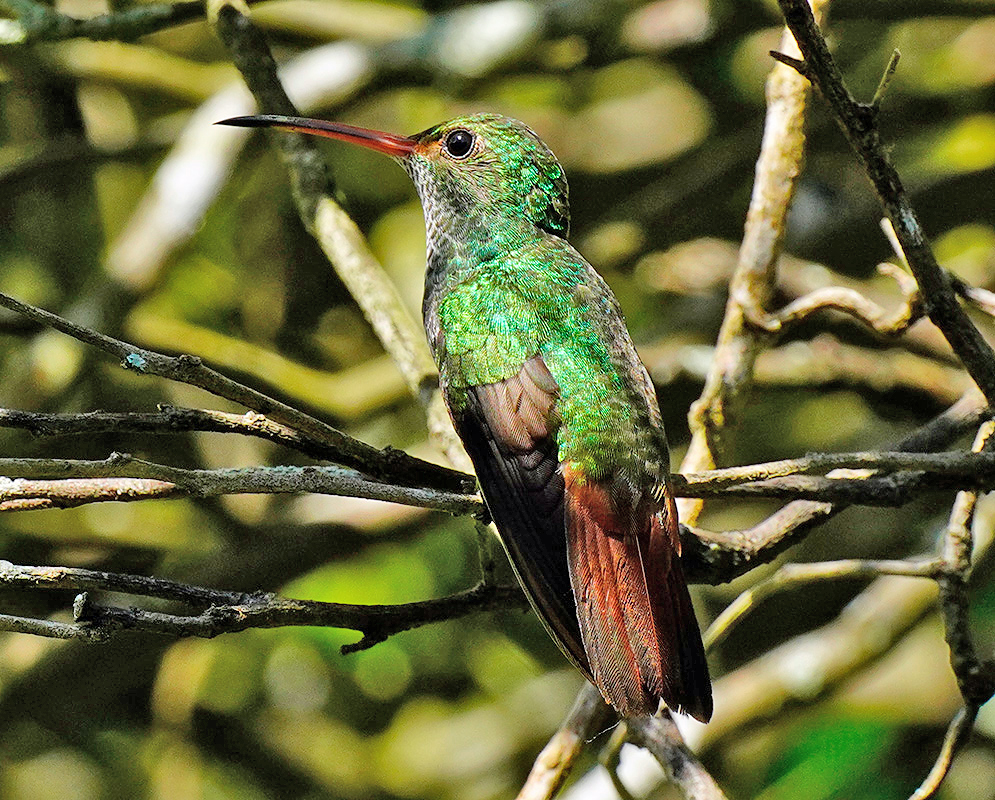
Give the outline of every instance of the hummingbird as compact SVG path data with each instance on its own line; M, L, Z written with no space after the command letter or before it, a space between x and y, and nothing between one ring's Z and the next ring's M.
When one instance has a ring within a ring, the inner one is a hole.
M427 237L427 266L423 307L424 324L452 421L474 465L481 491L518 579L537 614L564 654L597 688L623 718L657 713L661 700L672 709L706 722L712 714L711 686L700 632L682 568L678 516L670 481L668 444L653 384L634 347L617 300L603 278L567 241L569 226L568 187L564 170L548 147L523 123L493 113L458 117L408 137L328 121L272 115L235 117L219 124L249 127L271 127L350 142L392 156L412 178L423 207Z

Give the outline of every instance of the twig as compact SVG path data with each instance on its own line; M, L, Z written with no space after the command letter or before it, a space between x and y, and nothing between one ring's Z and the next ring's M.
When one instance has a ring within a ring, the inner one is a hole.
M355 496L447 511L457 515L482 513L483 507L476 495L372 481L360 472L337 466L258 466L235 469L193 470L159 464L116 453L101 461L19 458L0 458L0 510L48 507L68 508L94 502L249 493L312 493ZM697 474L673 475L673 490L677 497L748 497L803 498L851 505L896 506L905 504L916 493L957 488L987 488L995 484L995 453L914 454L885 452L879 453L828 454ZM493 559L482 550L482 569L493 573ZM485 526L481 547L489 547L489 535ZM832 471L828 476L807 474ZM850 474L856 471L875 474Z
M60 331L80 341L98 348L120 359L124 368L148 375L155 375L201 388L217 396L231 400L269 417L321 442L336 453L335 461L375 476L411 484L425 483L446 488L465 486L467 476L394 450L387 453L348 436L324 422L235 381L207 367L196 356L184 355L174 357L137 347L72 322L49 312L21 302L0 292L0 305L36 322Z
M621 753L629 734L628 726L622 723L614 731L608 744L602 751L599 757L600 762L608 774L610 780L620 800L636 800L635 796L631 793L619 775L619 771L621 763Z
M262 438L317 459L336 460L340 451L319 440L252 411L240 415L213 410L180 408L160 404L158 413L126 412L122 413L100 412L88 412L77 414L52 414L0 408L0 426L26 430L37 436L63 436L108 433L120 434L139 433L158 435L172 435L193 431L237 434ZM473 491L474 484L472 476L463 476L461 486L455 482L459 473L454 473L452 487ZM389 447L380 452L389 460L399 454L402 462L408 455Z
M726 796L683 740L668 709L663 709L659 715L634 718L626 722L632 740L652 753L667 772L668 777L688 800L724 800Z
M0 586L24 589L34 589L84 591L106 591L140 596L204 606L219 604L237 604L245 601L252 596L244 593L203 588L165 579L77 568L48 566L21 566L0 559Z
M798 703L811 703L889 650L897 639L903 634L933 606L937 592L932 582L887 576L879 578L847 604L832 622L796 637L724 676L714 686L715 707L723 709L708 726L705 736L710 745L749 725L785 714L787 709Z
M817 581L877 577L883 575L898 575L912 577L936 578L942 569L942 561L933 559L888 560L863 560L855 559L812 563L786 564L777 569L773 574L742 593L722 611L709 627L703 637L707 651L713 649L725 639L736 625L765 599L777 593L804 583Z
M685 536L682 559L689 580L705 583L720 583L745 573L757 565L769 562L814 528L824 523L847 507L843 502L835 504L803 500L789 503L756 525L745 530L716 533L699 529L692 529L693 535ZM897 443L895 449L907 452L927 452L941 449L991 416L984 399L975 388L947 410ZM915 472L907 476L915 483Z
M537 757L523 787L515 800L551 800L563 783L590 739L609 725L614 713L591 683L585 683L572 708L556 732Z
M961 477L987 477L989 470L995 470L995 453L977 452L916 453L903 451L884 451L880 452L820 453L794 459L789 459L746 466L711 470L707 473L688 473L683 476L689 487L707 485L714 487L737 485L752 482L761 482L780 477L817 474L824 475L837 470L871 470L880 475L904 471L925 470L936 476Z
M938 264L908 196L881 140L876 118L881 97L876 96L874 104L858 103L849 92L806 0L779 0L779 4L804 58L804 75L811 80L831 107L850 144L861 159L886 215L892 224L910 268L921 289L926 313L943 334L989 402L995 401L995 354L961 307L947 274ZM894 56L888 70L894 68Z
M940 591L940 606L944 622L945 638L949 647L951 667L958 682L958 686L968 708L979 707L990 699L995 691L995 663L990 660L982 661L977 652L970 629L968 585L972 559L973 539L972 527L978 496L976 492L964 491L957 495L942 541L942 558L943 570L938 580ZM992 436L995 431L995 421L986 421L980 428L974 444L974 453L991 452Z
M183 2L146 4L116 12L78 19L31 0L4 0L4 4L16 11L17 20L3 26L3 32L0 36L0 45L24 44L42 41L54 41L80 37L96 40L130 41L142 36L204 16L204 3L200 0L187 0Z
M789 69L775 67L766 81L767 109L764 132L746 224L723 321L715 348L715 356L701 395L688 413L692 439L682 465L685 471L703 471L719 465L724 448L723 437L727 431L735 429L735 418L752 381L755 361L761 346L760 332L748 325L747 308L765 308L776 281L776 268L787 215L803 160L805 111L808 89L806 82ZM692 525L701 510L701 503L681 503L681 520ZM781 41L783 49L794 47L786 31ZM816 2L818 14L828 5L825 1Z
M319 151L307 137L280 132L270 135L289 173L298 211L305 228L314 236L339 276L363 311L384 347L394 360L415 397L422 402L428 412L430 430L454 464L467 469L468 462L455 436L441 400L436 369L421 328L409 315L392 282L374 256L359 229L333 198L334 188ZM213 21L219 38L224 42L260 108L266 112L297 116L298 112L288 97L277 75L276 66L266 40L239 9L227 0L211 0Z
M75 625L11 616L0 617L0 629L58 638L105 639L122 631L142 631L178 638L195 637L208 638L254 628L293 626L316 626L346 628L362 632L362 640L342 647L344 653L366 649L401 631L481 611L512 607L525 607L525 600L517 586L479 586L444 598L396 605L359 605L288 599L265 593L245 594L206 589L148 577L63 568L22 566L0 561L0 586L81 591L73 605ZM134 608L95 605L88 593L97 589L177 601L206 608L198 614L184 615Z
M971 705L960 709L950 723L939 754L930 772L923 782L911 796L909 800L928 800L934 796L948 773L954 757L966 741L971 732L979 710L976 706Z
M45 480L11 479L0 476L0 512L11 512L59 508L63 509L103 502L124 502L157 499L173 499L190 495L172 483L160 480L128 478L112 478Z
M749 322L769 332L780 332L807 319L816 313L826 310L831 310L843 313L859 321L875 332L885 336L897 336L903 333L924 314L923 305L916 281L902 269L892 264L883 263L878 266L879 272L893 277L902 291L903 301L896 309L888 311L856 290L845 287L828 287L816 290L793 301L775 312L766 312L751 306L747 310Z
M53 507L66 508L99 501L212 496L248 493L313 493L359 497L441 510L458 515L479 513L482 502L474 495L454 493L430 488L393 485L370 479L360 472L339 466L263 466L234 469L184 469L137 459L125 454L116 453L101 461L7 458L0 462L0 486L0 510L21 510L20 506L4 507L12 501L45 500ZM53 475L61 477L47 481Z

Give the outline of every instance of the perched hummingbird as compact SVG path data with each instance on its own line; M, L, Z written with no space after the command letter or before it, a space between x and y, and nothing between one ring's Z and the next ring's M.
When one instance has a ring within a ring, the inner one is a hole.
M670 484L668 446L653 385L636 353L617 302L606 282L567 241L569 219L567 182L562 167L539 137L522 123L492 113L460 117L407 137L312 119L264 115L227 119L221 124L284 129L356 143L394 157L415 181L427 227L427 271L423 307L424 323L452 420L474 465L484 497L518 577L538 615L567 657L597 686L604 698L624 717L655 713L661 699L671 708L707 722L712 712L711 688L700 633L681 566L678 518Z

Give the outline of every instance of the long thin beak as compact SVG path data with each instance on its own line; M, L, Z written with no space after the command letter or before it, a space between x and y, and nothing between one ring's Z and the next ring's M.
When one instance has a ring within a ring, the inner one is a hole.
M214 124L244 127L273 127L290 131L321 136L357 144L383 153L396 158L402 158L413 152L417 143L415 139L340 123L307 118L272 115L256 115L236 117L220 121Z

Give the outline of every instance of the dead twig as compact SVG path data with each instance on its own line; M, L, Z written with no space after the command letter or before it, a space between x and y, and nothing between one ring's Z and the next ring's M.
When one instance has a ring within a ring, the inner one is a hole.
M58 567L29 567L0 560L0 587L79 591L73 606L73 624L6 615L0 617L0 629L57 638L104 640L122 631L142 631L178 638L196 637L207 638L248 629L290 626L317 626L346 628L362 632L362 640L342 647L344 654L368 648L401 631L486 610L514 607L526 608L525 600L517 586L481 585L444 598L397 605L359 605L288 599L265 593L248 594L203 588L155 578ZM184 603L203 609L191 615L132 607L124 608L97 604L90 595L96 591L106 591Z
M321 442L336 453L334 461L361 470L375 477L391 478L410 484L440 485L450 488L466 485L467 476L396 451L386 453L349 436L324 422L227 377L204 365L200 359L191 355L169 356L126 343L0 293L0 305L26 318L66 334L77 340L95 347L120 359L122 367L146 375L154 375L198 387L218 396L236 402Z
M858 102L847 89L807 0L779 0L779 4L803 57L803 61L780 53L772 54L778 60L795 69L818 89L833 111L848 141L861 160L919 286L927 315L940 330L990 403L995 402L995 354L961 307L947 272L939 266L906 191L881 139L877 119L884 92L898 57L893 55L871 104Z

